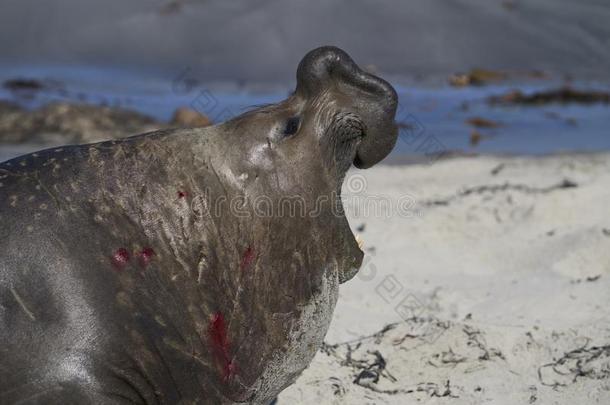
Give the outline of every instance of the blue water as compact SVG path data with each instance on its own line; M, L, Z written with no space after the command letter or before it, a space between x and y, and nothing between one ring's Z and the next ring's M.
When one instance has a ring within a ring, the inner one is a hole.
M590 105L551 105L540 107L509 107L491 106L485 101L489 96L502 94L516 88L526 93L538 90L557 88L561 83L542 81L517 84L461 88L441 87L405 87L396 85L400 101L398 120L408 124L409 129L402 129L394 154L423 154L432 152L455 151L482 153L543 154L570 151L591 151L610 150L610 106L598 104ZM75 101L118 106L135 110L167 121L178 106L188 106L206 114L216 123L256 106L281 100L289 93L290 88L260 89L235 85L205 85L187 69L181 72L170 72L163 78L149 78L123 71L57 67L0 67L0 81L12 78L32 78L50 81L52 89L40 92L30 98L0 88L0 99L9 99L31 109L52 101ZM502 123L501 127L490 129L477 129L484 139L475 147L468 141L473 128L464 122L474 116ZM609 85L573 83L574 88L593 88L599 90L610 91Z
M610 150L610 105L595 104L591 105L570 104L566 105L554 104L540 107L514 106L491 106L485 100L492 95L500 95L517 88L526 93L559 87L560 83L545 83L537 85L486 86L457 89L453 88L431 89L400 89L400 101L409 119L414 120L424 129L425 133L435 138L447 149L471 152L533 154L542 154L566 151L591 151ZM501 127L490 129L482 128L476 130L483 136L483 140L476 146L471 146L469 140L473 127L467 124L466 120L477 117L500 123ZM609 90L607 86L596 85L572 84L574 88L585 89ZM403 141L399 151L405 151L410 148Z

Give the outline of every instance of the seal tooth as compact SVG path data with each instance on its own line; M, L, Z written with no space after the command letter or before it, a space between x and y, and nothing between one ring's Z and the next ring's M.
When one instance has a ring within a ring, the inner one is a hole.
M360 250L362 250L364 246L364 241L360 235L361 234L357 234L355 237L357 243Z

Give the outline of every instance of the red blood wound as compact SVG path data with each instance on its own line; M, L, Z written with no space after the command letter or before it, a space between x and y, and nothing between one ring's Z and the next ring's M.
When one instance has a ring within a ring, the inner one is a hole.
M179 198L185 198L187 195L187 193L183 191L178 191L178 193L177 193Z
M111 258L114 267L120 270L122 269L129 263L130 259L130 255L127 249L123 248L118 248L113 254Z
M237 366L233 360L229 360L227 364L226 362L224 373L224 381L227 381L231 379L237 372Z
M209 332L212 342L216 348L220 348L222 352L223 351L227 350L228 346L227 329L224 317L219 311L213 315L209 325Z
M255 253L254 249L250 246L248 246L248 247L242 255L241 266L240 266L242 271L250 268L255 258Z
M145 268L148 266L152 259L155 254L154 250L150 247L146 247L139 252L137 253L138 261L140 267Z
M208 326L208 331L214 356L215 356L217 362L222 366L223 372L223 378L226 382L236 373L237 369L236 365L230 358L229 351L230 345L227 334L227 328L224 317L219 311L213 315Z

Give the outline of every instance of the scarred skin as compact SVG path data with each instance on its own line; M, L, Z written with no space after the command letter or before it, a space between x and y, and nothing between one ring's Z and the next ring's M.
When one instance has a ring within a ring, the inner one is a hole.
M245 114L221 125L200 129L160 131L111 142L46 150L0 164L0 343L0 403L141 403L184 404L267 403L299 376L322 343L334 309L339 284L354 276L364 257L352 235L338 199L343 179L352 162L365 169L388 155L396 140L394 117L397 96L388 84L359 70L342 50L326 46L310 52L299 65L296 92L285 101Z

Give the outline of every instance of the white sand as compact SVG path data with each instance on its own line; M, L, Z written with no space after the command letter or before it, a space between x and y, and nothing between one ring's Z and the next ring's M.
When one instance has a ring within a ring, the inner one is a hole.
M352 171L345 188L357 191L348 202L356 203L356 196L396 201L415 202L406 216L387 208L387 216L350 212L351 226L367 224L362 234L368 254L360 274L341 288L341 294L326 341L330 345L353 340L350 345L326 346L298 381L281 394L278 404L402 404L417 403L483 404L610 404L610 155L575 155L543 158L459 158L415 166L381 166L365 171ZM399 323L373 338L361 339L395 322ZM565 180L576 183L577 187L566 187ZM435 200L446 201L446 205L431 204ZM359 385L352 382L360 375Z

